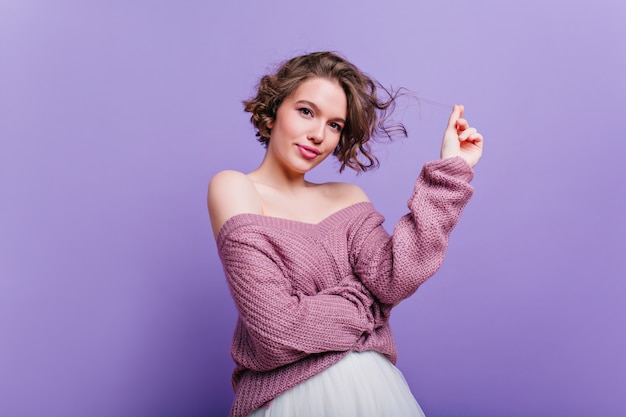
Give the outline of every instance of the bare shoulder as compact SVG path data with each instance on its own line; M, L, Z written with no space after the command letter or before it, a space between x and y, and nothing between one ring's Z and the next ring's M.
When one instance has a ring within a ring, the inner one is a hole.
M226 221L237 214L246 213L262 214L262 207L260 199L253 183L246 174L232 170L219 171L209 182L207 197L207 204L213 230L215 236Z
M339 182L331 182L325 184L327 196L337 201L341 201L343 206L345 207L362 202L369 202L369 198L363 189L355 184Z

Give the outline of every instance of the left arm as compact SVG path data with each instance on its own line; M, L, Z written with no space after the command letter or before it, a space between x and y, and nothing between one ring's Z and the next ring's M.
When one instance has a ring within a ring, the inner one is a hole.
M482 153L482 136L462 118L463 106L455 106L448 122L442 145L442 159L425 165L415 185L413 193L408 203L410 213L401 218L395 227L393 235L389 236L382 226L383 218L378 214L369 215L355 230L351 247L351 261L355 272L363 283L381 303L394 305L415 292L419 285L435 273L443 262L450 234L460 218L461 213L474 191L469 182L473 176L472 168L478 161Z
M449 235L457 223L463 209L471 197L473 190L469 183L473 173L470 168L460 157L427 163L415 185L414 191L408 203L410 213L402 217L396 225L391 237L382 226L384 218L379 213L373 213L355 228L350 251L353 270L370 292L382 303L395 305L416 291L419 285L435 273L442 264L448 244Z

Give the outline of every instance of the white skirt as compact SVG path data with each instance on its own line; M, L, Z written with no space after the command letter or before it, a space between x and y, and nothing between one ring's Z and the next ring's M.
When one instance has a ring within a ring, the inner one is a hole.
M268 406L261 407L247 417L424 417L423 412L412 394L401 372L382 354L372 351L351 352L339 362L317 375L307 380L276 397Z

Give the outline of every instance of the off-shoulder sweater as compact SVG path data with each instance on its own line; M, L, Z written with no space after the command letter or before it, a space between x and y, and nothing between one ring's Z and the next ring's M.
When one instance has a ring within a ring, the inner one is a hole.
M390 309L417 290L419 285L435 273L443 261L449 237L473 191L469 183L473 175L471 168L459 157L427 163L423 168L408 202L410 212L398 220L391 237L382 226L384 219L369 202L357 203L336 212L317 224L308 223L254 214L239 214L227 220L218 233L217 247L239 315L232 342L231 353L236 365L232 380L236 396L229 416L243 417L282 393L338 362L350 351L376 350L396 362L396 350L389 324Z

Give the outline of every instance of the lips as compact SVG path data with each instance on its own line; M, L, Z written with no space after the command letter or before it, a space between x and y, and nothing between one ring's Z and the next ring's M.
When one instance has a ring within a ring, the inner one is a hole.
M301 155L307 159L313 159L322 153L321 152L321 151L314 147L303 145L296 145L300 151Z

